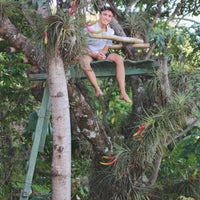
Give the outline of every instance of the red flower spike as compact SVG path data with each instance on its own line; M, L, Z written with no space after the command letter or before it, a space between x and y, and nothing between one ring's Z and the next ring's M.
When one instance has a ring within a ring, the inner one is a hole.
M141 132L142 134L142 130L143 131L145 127L149 126L151 123L149 123L143 126L140 126L140 130L133 135L134 136L136 136L140 134Z
M112 161L107 163L101 162L100 163L100 164L105 165L110 165L116 162L117 160L117 158L116 158Z
M48 25L45 26L44 39L44 43L47 44L48 40L47 30L48 26Z
M72 5L70 13L72 17L72 15L73 15L75 11L74 10L75 5L76 1L77 0L74 0L73 4Z
M103 156L103 158L108 159L114 159L116 157L112 156Z
M103 156L103 158L107 159L111 159L116 158L112 161L107 163L101 162L100 163L100 164L105 165L110 165L116 162L119 156L123 151L120 152L116 155L118 156Z
M44 43L47 44L48 40L47 36L47 32L44 33L44 39L45 37Z
M123 177L125 173L123 171L120 175L118 180L119 180Z

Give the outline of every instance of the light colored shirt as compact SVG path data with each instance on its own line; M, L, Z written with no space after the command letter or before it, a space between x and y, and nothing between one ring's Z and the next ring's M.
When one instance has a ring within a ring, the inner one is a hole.
M104 39L98 39L89 37L88 40L88 45L86 49L89 51L93 53L98 53L106 46L112 46L112 40ZM98 31L102 30L98 23L97 21L97 23L93 25L88 27L90 30L94 31ZM107 26L107 31L103 31L103 32L97 34L115 35L114 34L114 30L111 28ZM88 33L90 32L87 29Z

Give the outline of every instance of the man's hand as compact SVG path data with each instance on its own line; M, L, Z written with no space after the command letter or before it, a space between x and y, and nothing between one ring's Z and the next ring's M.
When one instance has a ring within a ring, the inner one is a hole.
M106 57L104 53L100 52L101 53L98 53L96 58L98 59L96 60L101 60L106 59Z

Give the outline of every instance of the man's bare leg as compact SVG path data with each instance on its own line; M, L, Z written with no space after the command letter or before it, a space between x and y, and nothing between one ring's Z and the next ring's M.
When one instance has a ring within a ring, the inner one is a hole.
M125 90L125 73L123 57L117 54L113 53L111 54L107 57L107 59L115 62L116 64L116 76L119 86L120 90L120 94L119 98L120 100L124 100L129 103L131 103L132 102L128 95L127 94Z
M95 95L96 97L104 95L103 94L103 93L98 85L96 78L96 76L94 72L91 67L90 63L92 62L92 58L90 56L86 55L85 54L82 58L83 64L84 62L84 68L85 66L84 70L86 75L93 86L95 90Z

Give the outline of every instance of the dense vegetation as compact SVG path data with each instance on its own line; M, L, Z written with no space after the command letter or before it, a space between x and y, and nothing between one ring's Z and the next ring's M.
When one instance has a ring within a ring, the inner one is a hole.
M167 60L168 74L170 89L170 95L162 90L166 87L163 83L164 77L162 69L150 75L127 79L126 87L129 95L133 97L133 106L118 100L119 92L115 78L98 79L99 83L105 95L100 99L93 98L94 92L87 80L82 81L88 90L92 100L91 106L96 109L97 113L114 145L114 155L118 155L117 161L112 165L96 168L93 155L93 149L83 136L72 135L72 199L89 199L96 195L103 199L150 199L180 199L186 197L200 198L198 187L200 180L200 124L199 97L200 87L199 83L200 71L199 61L200 49L200 27L198 22L190 20L190 25L184 26L180 20L184 16L199 16L197 1L180 1L181 9L173 16L174 11L175 2L161 1L157 4L153 4L153 1L138 1L131 11L130 6L133 1L108 1L110 5L117 9L117 17L126 34L131 36L135 34L151 44L150 50L136 50L137 59L151 58L162 62L163 57ZM20 59L24 58L23 53L8 53L4 51L10 44L5 41L0 41L0 102L0 183L0 199L19 199L20 193L24 186L27 164L30 154L34 132L37 120L37 114L41 102L34 97L35 91L41 91L43 82L28 82L26 71L34 68L31 64L20 64ZM52 130L52 124L50 120L44 152L38 155L30 199L50 199L51 193ZM25 17L16 8L11 6L10 13L6 10L12 22L27 38L36 38ZM151 175L156 167L151 163L160 159L157 174L151 180ZM148 124L140 136L133 136L141 126ZM119 50L120 54L127 58L131 57L127 51ZM92 1L92 6L97 9L100 1ZM6 1L0 0L1 9L6 5ZM155 17L160 11L159 20L154 22ZM152 182L146 182L147 176ZM163 8L162 13L159 4ZM35 5L30 6L33 10ZM105 159L101 161L110 162ZM152 50L151 55L147 54ZM95 9L90 10L95 13Z

